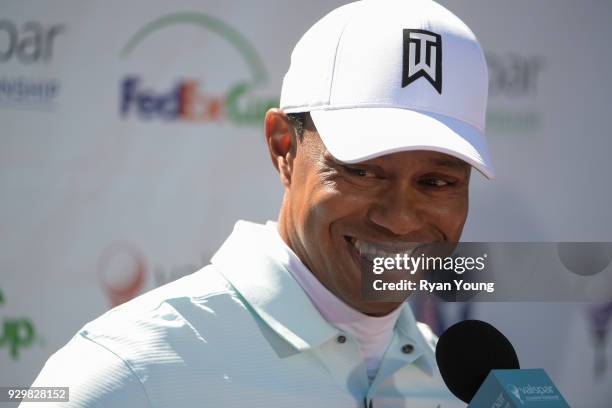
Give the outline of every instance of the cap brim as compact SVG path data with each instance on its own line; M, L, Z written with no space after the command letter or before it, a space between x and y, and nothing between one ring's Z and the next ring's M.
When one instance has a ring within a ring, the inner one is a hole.
M461 159L473 166L489 179L495 179L495 173L483 132L475 127L465 122L441 115L420 112L402 108L365 107L309 111L319 134L328 151L341 162L354 163L401 151L426 150L441 152Z

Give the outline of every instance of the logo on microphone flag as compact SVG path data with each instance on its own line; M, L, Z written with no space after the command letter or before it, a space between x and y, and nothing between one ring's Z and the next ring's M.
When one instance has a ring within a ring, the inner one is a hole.
M468 408L480 408L484 407L499 408L569 408L568 404L543 369L517 369L513 370L492 370L470 403Z

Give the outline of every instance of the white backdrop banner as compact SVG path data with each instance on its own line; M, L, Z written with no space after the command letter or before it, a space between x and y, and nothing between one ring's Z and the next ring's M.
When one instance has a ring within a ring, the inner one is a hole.
M58 1L6 0L0 4L0 264L0 385L30 385L46 360L86 322L134 296L192 272L205 265L239 218L260 222L276 218L282 195L281 186L267 156L263 135L263 112L278 104L281 83L294 44L312 23L343 2L337 1L194 1ZM463 238L468 241L612 241L610 174L612 170L608 119L612 111L612 83L606 78L612 62L609 40L612 36L612 3L603 1L544 0L540 1L441 0L474 30L486 50L490 73L488 135L499 179L490 183L474 172L470 215ZM469 308L469 316L484 319L498 326L515 345L524 367L544 367L574 408L604 408L612 398L612 349L608 327L610 307L587 304L531 304L476 304ZM461 306L448 306L447 314Z

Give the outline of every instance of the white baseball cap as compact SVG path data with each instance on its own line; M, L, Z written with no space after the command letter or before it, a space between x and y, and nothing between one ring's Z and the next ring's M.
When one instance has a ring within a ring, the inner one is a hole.
M469 163L491 180L495 176L485 137L485 118L488 88L488 73L483 51L474 34L461 20L445 8L430 0L364 0L345 5L331 12L316 23L303 35L293 50L290 67L283 80L280 107L285 113L309 112L325 146L334 157L346 163L355 163L395 152L413 150L432 150L452 155Z

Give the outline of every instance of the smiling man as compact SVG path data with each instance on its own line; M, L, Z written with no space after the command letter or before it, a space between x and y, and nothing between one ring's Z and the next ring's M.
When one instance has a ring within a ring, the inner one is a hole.
M421 243L444 242L458 242L468 211L468 187L471 167L464 161L436 151L418 150L392 153L368 160L350 164L339 161L326 148L308 114L289 117L280 110L271 110L266 116L266 132L272 160L286 189L278 227L281 237L322 285L350 307L368 315L387 315L399 305L373 301L367 302L362 299L361 273L372 270L372 258L376 256L394 257L398 254L409 253Z
M482 49L470 29L448 10L428 0L365 0L338 8L316 23L296 45L283 83L280 108L266 112L265 131L269 154L285 191L278 221L262 225L241 221L207 266L198 272L150 292L112 310L84 326L67 345L51 357L33 385L70 387L70 401L52 406L175 407L380 407L445 408L465 406L445 388L434 358L435 338L426 326L416 322L408 303L365 301L361 295L361 273L371 268L373 257L411 253L420 243L458 242L468 213L468 188L472 166L491 179L493 172L483 132L488 78Z

